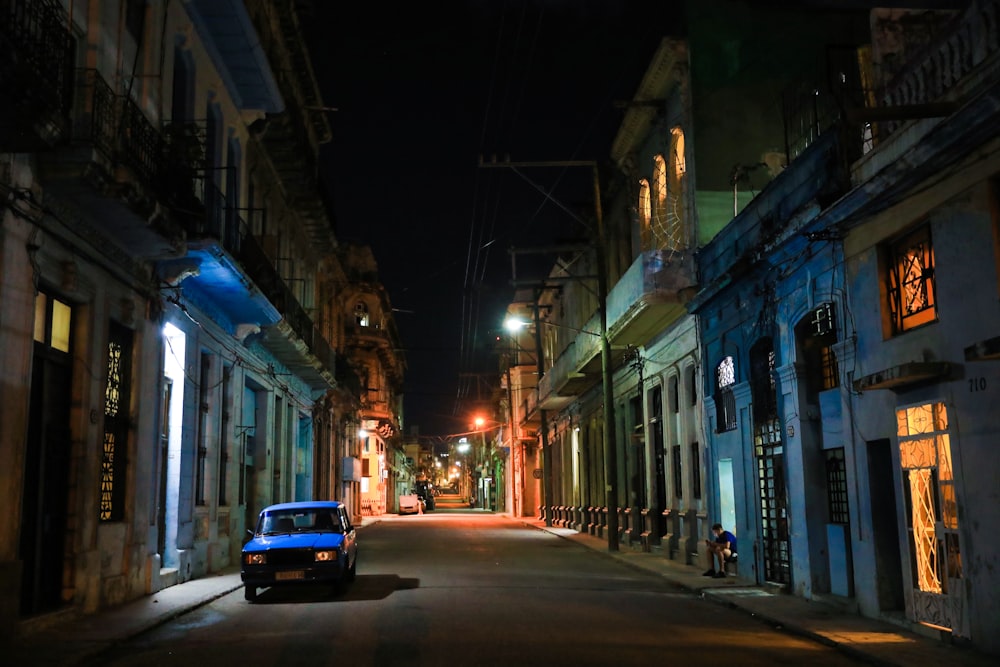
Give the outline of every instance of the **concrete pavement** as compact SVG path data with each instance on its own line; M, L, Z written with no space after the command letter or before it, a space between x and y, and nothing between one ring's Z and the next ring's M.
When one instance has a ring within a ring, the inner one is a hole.
M896 623L863 617L832 601L811 601L774 590L737 576L718 579L701 576L708 564L687 565L668 559L658 553L633 550L624 544L617 552L608 551L607 541L572 529L545 526L543 521L522 519L523 523L570 540L632 567L657 574L678 586L712 601L747 612L776 629L806 637L835 648L862 662L877 665L895 665L913 667L921 665L985 667L998 665L998 659L945 641L943 636L928 629L926 635L909 630L905 622Z
M571 529L545 526L541 521L516 519L522 523L572 541L632 567L656 574L683 588L707 599L748 613L777 629L807 637L838 649L863 662L879 665L968 665L972 667L993 667L997 660L977 652L916 633L896 624L862 617L827 602L809 601L786 594L774 593L747 580L736 577L717 579L700 576L704 568L675 563L656 553L634 551L625 546L618 552L608 552L606 541ZM0 647L0 663L14 667L56 666L63 667L95 659L103 651L243 587L237 565L228 570L174 586L114 608L93 614L59 613L22 623L19 634L10 646ZM379 522L379 517L365 517L361 527Z

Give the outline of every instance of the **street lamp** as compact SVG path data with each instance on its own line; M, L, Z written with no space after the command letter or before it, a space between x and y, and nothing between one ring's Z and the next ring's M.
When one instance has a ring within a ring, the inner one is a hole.
M509 332L516 333L526 327L531 326L532 323L525 321L515 317L510 317L504 320L504 326ZM577 332L590 335L596 337L601 337L600 333L574 327L560 323L553 322L548 320L539 320L539 323L558 328L563 328Z
M511 168L519 175L528 180L518 169L522 167L588 167L591 171L594 196L594 226L590 227L566 206L562 204L548 192L533 183L547 198L567 212L593 234L597 266L597 293L600 321L602 388L604 408L603 433L605 445L605 497L607 513L608 551L619 551L618 522L617 451L614 427L614 403L610 339L608 333L607 303L609 270L608 265L608 241L603 216L598 162L590 160L567 160L520 162L505 161L501 163L485 164L480 159L480 166L487 166ZM539 320L536 299L534 318L537 324ZM540 412L544 426L544 410ZM540 337L536 329L536 341ZM543 431L543 446L546 439Z

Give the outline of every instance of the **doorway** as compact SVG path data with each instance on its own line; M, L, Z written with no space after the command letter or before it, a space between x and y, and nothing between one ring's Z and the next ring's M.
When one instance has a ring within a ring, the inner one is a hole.
M27 616L55 609L62 605L64 572L73 570L66 558L68 499L71 435L69 427L72 379L72 366L70 340L73 313L69 305L41 292L36 297L35 336L25 460L19 551L23 567L21 584L20 613Z
M902 611L904 607L903 579L900 567L901 560L899 532L897 525L897 506L894 485L886 482L894 479L890 439L878 439L867 443L869 490L871 500L873 540L875 551L876 579L878 603L881 611Z

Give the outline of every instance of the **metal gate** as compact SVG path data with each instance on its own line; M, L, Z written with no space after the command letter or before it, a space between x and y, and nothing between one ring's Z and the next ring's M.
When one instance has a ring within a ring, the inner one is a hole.
M758 486L761 514L761 540L763 552L764 577L766 581L785 585L790 583L790 557L784 453L780 421L778 417L776 384L774 376L775 366L775 353L772 339L765 337L758 341L750 350L751 389L753 405L754 452L758 468Z
M783 584L790 584L790 559L787 518L784 454L779 420L774 419L755 425L755 454L757 461L760 500L764 574L765 581Z
M959 510L952 466L948 413L944 403L930 403L897 409L896 414L909 542L914 620L939 628L949 629L959 636L969 637L959 527Z

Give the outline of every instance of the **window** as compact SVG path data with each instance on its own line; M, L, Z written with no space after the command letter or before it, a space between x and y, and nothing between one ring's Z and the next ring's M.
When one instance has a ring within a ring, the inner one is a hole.
M672 448L674 488L676 498L680 500L683 496L682 482L683 480L681 445L674 445Z
M206 505L207 490L206 467L208 447L209 397L209 375L211 367L210 356L205 353L201 353L201 360L199 382L199 399L197 456L195 473L196 477L195 484L195 504L201 506Z
M690 447L691 453L690 459L692 482L692 493L695 500L700 500L702 496L702 487L700 470L701 466L700 455L700 446L698 442L693 442Z
M230 365L223 368L222 377L222 411L220 421L219 446L218 498L218 503L220 507L228 505L227 487L229 458L229 438L230 410L232 406L231 383L230 383L233 367Z
M137 42L141 40L143 34L147 0L127 0L126 5L126 10L125 25L131 37Z
M360 301L355 304L354 312L355 314L356 325L365 327L369 326L369 313L367 305L364 302Z
M891 243L887 249L887 268L886 285L891 331L893 335L936 321L936 308L933 252L929 224L924 226Z
M832 346L837 342L832 303L826 303L821 305L804 318L796 328L796 336L801 343L803 361L805 365L807 398L815 404L819 392L835 388L840 385L837 361Z
M777 401L776 384L774 374L776 358L773 342L770 338L761 338L750 350L750 373L751 399L753 403L753 416L756 424L777 418Z
M698 399L697 378L696 367L692 366L687 368L685 372L687 380L686 385L689 392L690 406L696 406Z
M716 369L716 385L715 398L717 417L717 432L736 430L737 425L735 399L733 389L735 382L735 370L733 356L727 356L719 364Z
M115 323L110 323L107 353L104 417L104 429L101 466L99 518L101 522L118 521L124 519L126 482L127 442L130 418L130 365L132 353L132 336L128 329Z
M825 449L827 490L829 517L829 524L849 524L847 481L846 466L844 448Z
M641 233L641 241L643 249L650 249L653 245L653 240L650 225L652 214L651 205L650 188L648 180L642 178L639 182L639 193L638 210Z
M40 291L35 298L34 341L42 344L58 352L68 353L70 349L70 336L72 321L72 310L69 305Z

